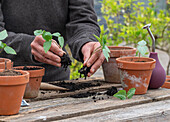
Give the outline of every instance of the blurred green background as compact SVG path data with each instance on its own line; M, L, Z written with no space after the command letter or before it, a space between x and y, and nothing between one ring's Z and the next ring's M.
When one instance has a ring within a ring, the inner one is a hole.
M147 30L142 29L143 26L147 24L151 23L151 27L150 28L156 40L156 49L160 50L164 52L168 55L169 59L163 59L168 61L166 68L165 66L166 73L170 75L170 2L167 0L94 0L95 10L97 14L98 18L98 22L100 26L104 24L104 32L106 29L108 38L107 41L107 45L109 46L113 45L130 46L136 47L138 42L142 40L148 41L148 45L150 52L152 47L152 42ZM79 75L78 70L82 67L82 63L81 63L77 61L72 58L73 63L69 70L71 70L70 79L75 79L79 77ZM71 55L70 50L69 53ZM67 49L68 51L68 46Z

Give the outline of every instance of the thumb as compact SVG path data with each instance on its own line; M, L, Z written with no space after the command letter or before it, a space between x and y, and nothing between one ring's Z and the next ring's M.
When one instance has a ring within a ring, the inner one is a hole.
M85 44L82 49L82 53L84 57L83 59L84 61L83 65L85 66L87 63L87 62L89 59L91 55L92 51L91 45Z

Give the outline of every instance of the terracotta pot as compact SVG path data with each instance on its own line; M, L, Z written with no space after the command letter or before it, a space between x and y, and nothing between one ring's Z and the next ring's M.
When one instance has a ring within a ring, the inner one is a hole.
M120 57L122 58L117 58L116 60L118 67L120 70L120 75L122 86L126 91L127 91L132 88L136 88L136 90L135 94L145 94L147 91L151 75L156 63L155 59L151 58L147 58L141 57L140 59L137 57Z
M162 87L162 88L166 88L170 89L170 76L166 76L166 80Z
M43 78L45 72L45 68L38 66L26 66L29 68L40 68L36 70L25 70L28 71L30 75L29 82L26 87L25 93L24 94L24 98L28 99L32 98L36 98L38 95L42 79L42 76ZM24 66L16 66L18 67L14 67L14 69L21 70L23 70Z
M7 62L7 69L11 69L13 66L13 64L11 60L6 58L0 58L0 69L5 69L5 59Z
M108 62L105 60L102 65L104 75L105 81L115 83L121 83L120 80L120 74L117 67L116 58L121 57L127 56L126 57L130 56L134 56L136 52L136 49L131 47L115 46L109 46L108 48L110 49L111 53L110 52L110 57Z
M14 76L0 76L0 115L10 115L17 114L19 111L21 104L21 103L24 93L26 86L27 82L28 84L29 78L29 73L25 71L18 71L20 72L24 75ZM4 71L1 68L0 72Z

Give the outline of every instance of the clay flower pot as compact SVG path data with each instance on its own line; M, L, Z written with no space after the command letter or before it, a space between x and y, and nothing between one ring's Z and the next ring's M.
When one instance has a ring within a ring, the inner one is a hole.
M116 60L118 67L120 70L120 75L122 86L126 91L127 91L132 88L136 88L136 90L135 94L145 94L147 91L148 87L152 72L155 66L156 60L152 58L148 58L140 57L140 60L139 57L120 57L122 58L117 58Z
M102 65L104 75L105 81L115 83L121 83L120 80L120 74L117 67L116 58L120 57L124 57L124 56L128 57L131 56L131 57L135 55L136 53L136 49L131 47L115 46L110 46L108 47L110 50L110 57L108 62L105 60Z
M7 69L11 69L13 66L13 64L11 60L6 58L0 58L0 69L5 69L5 61L7 61Z
M163 85L162 88L166 88L170 89L170 76L166 76L166 80Z
M29 80L29 73L25 71L18 71L22 73L22 75L14 76L0 76L0 115L10 115L17 114L19 111L21 104L21 103L24 93L26 86ZM0 72L4 71L1 68Z
M45 72L45 68L38 66L26 66L26 69L24 69L24 66L18 66L13 68L19 70L24 70L29 72L30 75L29 82L26 87L25 93L24 94L24 98L28 99L32 98L36 98L38 95L42 79L42 76L43 78Z

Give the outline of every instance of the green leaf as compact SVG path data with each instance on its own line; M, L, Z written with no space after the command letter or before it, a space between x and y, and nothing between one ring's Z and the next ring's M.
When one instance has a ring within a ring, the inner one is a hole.
M35 30L34 33L35 36L38 36L43 34L43 31L41 30Z
M105 45L105 49L110 53L110 49Z
M146 53L148 48L146 47L148 46L137 46L137 48L139 52L142 56L145 56Z
M63 48L64 44L64 38L63 37L59 37L58 40L61 48Z
M107 38L107 35L104 35L102 39L103 47L105 46Z
M14 49L8 46L5 46L4 50L7 54L11 54L16 55L16 53Z
M104 55L108 63L108 61L110 56L108 51L106 49L102 49Z
M0 40L4 40L8 35L6 30L4 30L0 32Z
M54 36L59 37L61 34L57 32L58 33L53 33L52 36Z
M135 93L136 89L137 88L131 88L127 93L127 98L130 99L132 98Z
M99 37L94 34L92 35L95 36L95 37L100 43L101 39Z
M44 42L43 46L45 53L47 53L51 47L51 44L52 40Z
M142 40L143 41L139 41L138 44L140 46L145 46L147 44L146 41Z
M4 47L2 41L0 41L0 49Z
M113 96L122 100L125 100L126 98L126 91L125 90L121 90L119 91L115 94Z
M146 41L142 40L143 41L139 41L138 44L137 49L142 56L144 56L146 53L148 49L146 45L147 44Z
M43 32L42 36L44 40L49 41L52 39L52 34L49 32Z

